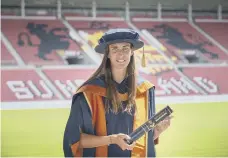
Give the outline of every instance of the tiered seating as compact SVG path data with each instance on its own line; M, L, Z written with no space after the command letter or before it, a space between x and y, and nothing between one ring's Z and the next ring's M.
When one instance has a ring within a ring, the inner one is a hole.
M57 20L2 20L2 30L8 39L21 57L25 62L27 64L45 65L46 64L64 64L64 60L61 56L70 51L81 51L80 47L70 38L68 34L69 32L61 22Z
M45 81L38 75L34 69L12 69L11 70L5 69L1 70L2 76L1 84L2 86L2 91L1 102L29 101L37 101L56 100L60 99ZM45 75L49 80L56 88L65 99L71 99L76 90L84 81L88 79L90 75L94 72L94 69L86 68L88 69L82 68L78 68L50 69L47 68L42 70Z
M185 68L183 69L183 73L187 76L199 86L205 90L208 94L228 94L228 86L227 82L228 74L228 67L219 67L207 68L197 67L195 68Z
M61 58L61 53L72 50L75 51L81 51L81 46L85 52L86 48L70 39L68 35L68 31L60 21L54 20L2 20L2 30L6 36L23 60L28 64L35 64L39 65L50 64L64 64L64 60ZM211 43L185 22L168 23L154 22L133 22L139 29L146 29L152 33L165 47L165 52L173 60L183 61L180 57L184 50L188 50L195 49L201 52L202 56L211 61L216 60L227 60L227 55L215 46L210 44ZM1 102L26 101L35 101L58 100L60 99L44 80L40 77L34 69L27 68L25 69L1 69L2 75L2 95ZM140 75L152 82L156 87L156 92L157 96L176 96L201 95L200 92L186 81L170 67L148 67L140 70ZM94 72L95 68L61 68L61 66L54 68L42 68L43 73L63 97L70 100L76 89L82 83ZM183 68L182 71L187 76L201 88L209 94L228 94L228 88L226 81L228 69L227 67L213 68L200 68ZM123 21L68 21L90 45L94 48L98 40L104 32L111 28L128 28L129 26ZM144 50L149 63L167 63L154 47L149 45L146 40L141 38L145 43ZM223 30L223 34L227 34L225 29L215 24L205 29L206 32L210 32L212 36L222 44L222 41L227 41L227 38L220 37L221 33L217 30ZM12 61L16 63L14 58L10 55L2 42L2 57L1 62ZM141 62L142 49L135 52L137 63ZM62 28L67 31L59 30L51 34L51 29ZM46 47L41 47L42 43ZM47 51L44 54L43 50Z
M73 94L75 93L77 88L90 77L90 76L94 71L96 69L86 68L74 68L68 69L70 68L54 69L50 69L46 68L42 70L49 79L55 86L61 92L65 99L71 99ZM59 75L60 74L62 75Z
M158 96L166 96L166 95L170 96L191 95L200 95L200 92L190 86L186 86L187 82L183 81L179 75L173 70L165 70L160 67L161 68L156 68L160 70L159 74L158 72L154 75L151 73L147 74L142 72L139 74L146 79L147 79L153 83L156 87L156 92ZM95 69L87 68L81 69L83 68L74 68L50 69L46 68L42 70L45 74L66 99L70 99L73 93L75 93L76 88L82 84L86 79L88 79ZM57 74L61 74L61 76L59 75Z
M68 69L70 68L56 69L50 69L46 68L42 70L45 74L50 80L53 83L66 99L70 99L73 93L75 93L76 88L82 84L86 79L88 79L95 69L85 68L84 69L80 68L76 68ZM185 83L180 81L180 78L182 78L173 70L165 70L161 68L156 68L161 70L160 71L160 72L155 74L154 76L151 72L150 74L146 74L141 72L140 75L145 78L152 82L156 87L157 95L160 96L169 95L169 96L190 95L195 95L199 93L195 92L187 87L186 93L183 89L185 88L180 89L181 85L180 85L175 82L181 82L184 88ZM61 74L61 76L59 75L57 74Z
M114 28L128 28L128 25L123 21L69 21L69 22L73 27L79 31L84 31L84 32L89 34L90 35L97 35L93 38L97 37L95 38L99 39L102 34L109 29ZM92 44L95 45L94 41ZM88 39L90 40L89 37ZM98 34L99 33L101 34Z
M150 81L155 85L156 89L156 95L159 96L180 96L197 95L201 95L199 91L195 90L197 89L191 86L188 86L189 83L186 81L179 75L173 70L168 70L170 71L161 71L161 72L154 75L141 73L141 76Z
M54 100L58 99L56 95L54 93L44 81L39 76L35 71L34 69L15 69L7 70L1 69L2 78L1 83L2 92L1 97L1 102L5 102L26 101L33 101L50 100Z
M60 99L50 87L34 70L35 69L27 69L1 70L2 75L2 79L1 83L2 87L2 92L1 102L27 101L35 101L56 100ZM61 95L66 99L70 100L75 91L84 81L88 79L90 75L94 72L95 68L58 68L54 69L49 68L45 68L42 70L49 80L56 88ZM178 74L173 70L167 70L165 71L161 71L155 75L151 74L146 74L141 72L140 75L150 81L155 85L156 89L156 96L181 96L198 95L202 95L198 90ZM228 71L228 67L212 68L202 68L198 67L196 68L184 68L183 72L188 78L194 82L201 88L210 95L219 94L228 94L228 86L226 82L227 75L223 73Z
M97 44L97 42L99 39L103 34L105 32L110 29L115 28L129 28L129 26L123 21L78 21L69 21L69 22L79 33L90 45L90 46L94 48ZM148 44L145 40L141 38L145 43L144 51L146 55L146 59L148 64L157 63L167 63L167 61L157 52L156 48ZM135 52L136 60L136 61L139 65L141 62L142 53L143 49L141 49ZM156 73L157 69L153 68L152 68L148 71L155 73Z
M194 50L200 52L199 54L201 58L207 61L226 60L228 59L228 56L221 50L210 42L202 35L193 28L186 22L134 22L134 23L138 28L142 29L146 29L165 46L167 50L165 51L169 57L174 56L178 57L181 62L181 58L183 55L185 51Z
M15 59L13 57L9 52L6 47L4 43L1 41L1 65L13 65L17 64Z
M213 37L213 38L227 49L228 49L228 23L203 23L200 22L196 24L198 25L207 33Z

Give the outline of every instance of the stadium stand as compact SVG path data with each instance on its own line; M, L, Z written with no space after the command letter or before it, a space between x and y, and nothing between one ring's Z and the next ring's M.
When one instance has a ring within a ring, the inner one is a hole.
M124 21L69 21L69 22L79 33L89 44L93 49L97 43L97 42L104 32L108 30L108 29L117 28L130 28L130 26ZM145 43L144 51L147 57L147 63L150 64L167 64L167 61L159 54L154 46L149 44L148 43L145 39L145 37L141 37L141 41L142 39ZM139 63L140 63L143 49L136 51L136 62Z
M185 78L181 76L174 70L165 70L167 71L161 70L163 69L158 67L156 68L160 70L160 73L156 73L156 75L149 74L143 73L142 74L143 77L152 82L155 83L156 91L156 95L159 96L182 96L197 95L201 95L200 91L195 87L188 83L188 82Z
M228 72L228 67L207 67L209 68L201 67L196 67L192 68L185 68L183 69L183 73L187 76L199 86L203 88L207 93L208 95L219 94L227 94L228 92L228 85L226 84L226 80L224 77L224 73Z
M4 19L2 22L2 30L5 35L11 43L25 63L29 65L63 65L67 63L65 59L67 54L71 54L75 56L79 56L78 60L80 60L80 55L84 56L83 50L81 49L80 44L76 42L69 36L69 32L67 28L63 25L61 21L57 20L23 20L17 19L19 20ZM84 63L88 61L83 61L80 63Z
M77 89L85 80L89 78L90 75L94 72L94 68L59 68L57 72L55 68L43 68L42 70L43 72L47 77L62 94L63 95L65 99L71 99L72 97L72 93L74 93ZM61 76L59 75L57 74L61 74Z
M48 11L48 17L42 16L28 16L22 17L3 14L2 25L2 31L8 42L16 51L20 58L24 61L25 65L20 64L14 69L13 65L18 64L2 41L2 54L1 62L2 66L1 70L4 77L2 84L4 88L3 102L29 100L24 98L19 99L15 96L21 93L13 91L19 87L12 84L10 89L8 82L16 82L24 91L26 87L33 96L32 100L70 100L70 94L73 94L75 90L93 71L94 67L98 66L93 49L104 32L112 28L132 28L139 31L141 40L145 41L144 52L145 52L148 66L145 68L140 67L140 74L155 84L158 96L182 96L220 94L227 94L227 88L224 84L224 79L217 79L211 74L215 73L219 76L225 75L221 72L227 71L227 63L228 57L227 52L222 50L204 35L208 34L221 45L227 49L227 22L216 22L211 23L205 22L196 22L197 27L202 28L205 34L194 28L188 18L187 13L171 13L167 12L161 15L161 19L158 19L158 13L149 11L140 13L136 12L129 12L130 18L118 16L124 12L109 13L101 12L97 11L96 17L92 17L93 13L89 11L79 12L71 12L69 10L62 12L62 18L51 17ZM143 48L135 53L137 65L140 66ZM202 15L193 14L195 19L202 18L211 20L211 15ZM50 98L42 98L42 94L46 94L45 89L42 88L41 83L50 91ZM31 69L29 68L25 70L24 67L30 67L31 64L35 66ZM15 74L18 77L13 78L11 74ZM212 15L215 21L216 15ZM103 57L99 55L99 60ZM9 70L7 65L11 65ZM29 77L25 78L28 73Z
M179 59L179 63L185 61L185 53L187 52L194 51L196 55L197 53L199 59L191 62L212 62L215 60L227 60L228 58L227 54L226 54L221 50L210 42L209 40L204 37L187 23L188 22L137 22L135 21L134 23L136 27L142 29L140 30L145 29L153 35L158 40L164 45L166 49L165 53L170 57L175 56Z
M72 98L76 90L94 71L99 65L103 56L94 51L97 42L104 32L112 28L131 28L138 32L145 44L144 48L134 52L138 70L137 77L146 79L155 85L155 102L157 111L168 105L173 109L174 118L168 131L163 133L156 148L157 157L228 157L228 126L227 121L228 86L227 82L228 72L228 0L171 0L162 0L156 1L148 0L95 0L3 0L1 3L1 107L1 141L1 156L6 157L63 157L62 144L63 130L69 116ZM142 68L141 64L143 49L145 53L147 66Z
M206 22L208 23L198 22L197 25L201 27L205 32L213 37L213 38L227 49L228 49L228 35L227 37L228 31L228 23L221 23L223 22L218 23L214 23Z
M40 77L34 68L28 68L28 67L24 69L23 68L19 69L16 68L12 69L1 69L2 77L2 82L1 80L2 88L2 102L6 102L25 101L36 101L57 99L58 98L55 94L50 88L46 81Z

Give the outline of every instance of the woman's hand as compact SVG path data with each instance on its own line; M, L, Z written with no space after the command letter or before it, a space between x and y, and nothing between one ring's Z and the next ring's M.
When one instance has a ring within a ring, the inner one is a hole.
M120 133L120 134L111 135L110 137L111 141L112 144L116 144L123 150L133 150L133 149L135 146L135 142L134 142L130 145L128 145L125 141L125 139L130 139L130 137L128 135Z

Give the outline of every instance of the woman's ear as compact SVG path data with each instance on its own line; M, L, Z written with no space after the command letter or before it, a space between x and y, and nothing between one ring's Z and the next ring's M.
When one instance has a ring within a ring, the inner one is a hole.
M131 50L131 56L135 53L133 52L135 51Z

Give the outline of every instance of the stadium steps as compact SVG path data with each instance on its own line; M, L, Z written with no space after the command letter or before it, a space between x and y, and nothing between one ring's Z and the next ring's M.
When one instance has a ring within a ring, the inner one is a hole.
M77 30L75 30L67 20L63 20L62 18L62 23L68 28L70 32L69 34L73 40L75 40L77 42L81 43L87 47L88 49L88 50L84 52L88 54L87 55L97 64L100 64L101 60L101 59L95 52L91 46L82 38L81 37L78 33Z
M162 45L158 40L155 42L156 37L155 39L150 33L150 36L145 36L145 34L140 31L135 25L130 22L127 22L130 27L138 32L140 35L141 36L145 39L146 39L149 44L155 46L160 54L165 58L170 65L173 65L173 63L171 59L162 51L160 50L160 46Z
M14 58L18 64L18 66L25 66L25 64L21 57L20 56L12 45L9 41L5 36L2 31L1 34L1 39L4 44Z
M12 55L8 50L5 45L2 41L1 39L1 65L5 66L8 65L17 65L17 63L13 56Z
M35 70L36 72L39 76L41 78L45 81L50 88L56 95L59 99L64 100L64 97L63 96L51 81L45 74L42 70L42 68L36 68Z
M176 64L158 47L157 51L164 57L171 66L173 66L173 67L177 73L179 75L189 82L192 86L196 88L200 93L205 95L207 94L203 89L198 86L193 82L184 74L180 71ZM130 27L138 32L139 32L140 36L144 37L147 41L149 44L154 45L153 39L151 38L145 37L145 35L141 33L141 31L135 26L130 22L127 22ZM160 43L159 43L160 45L162 44Z

